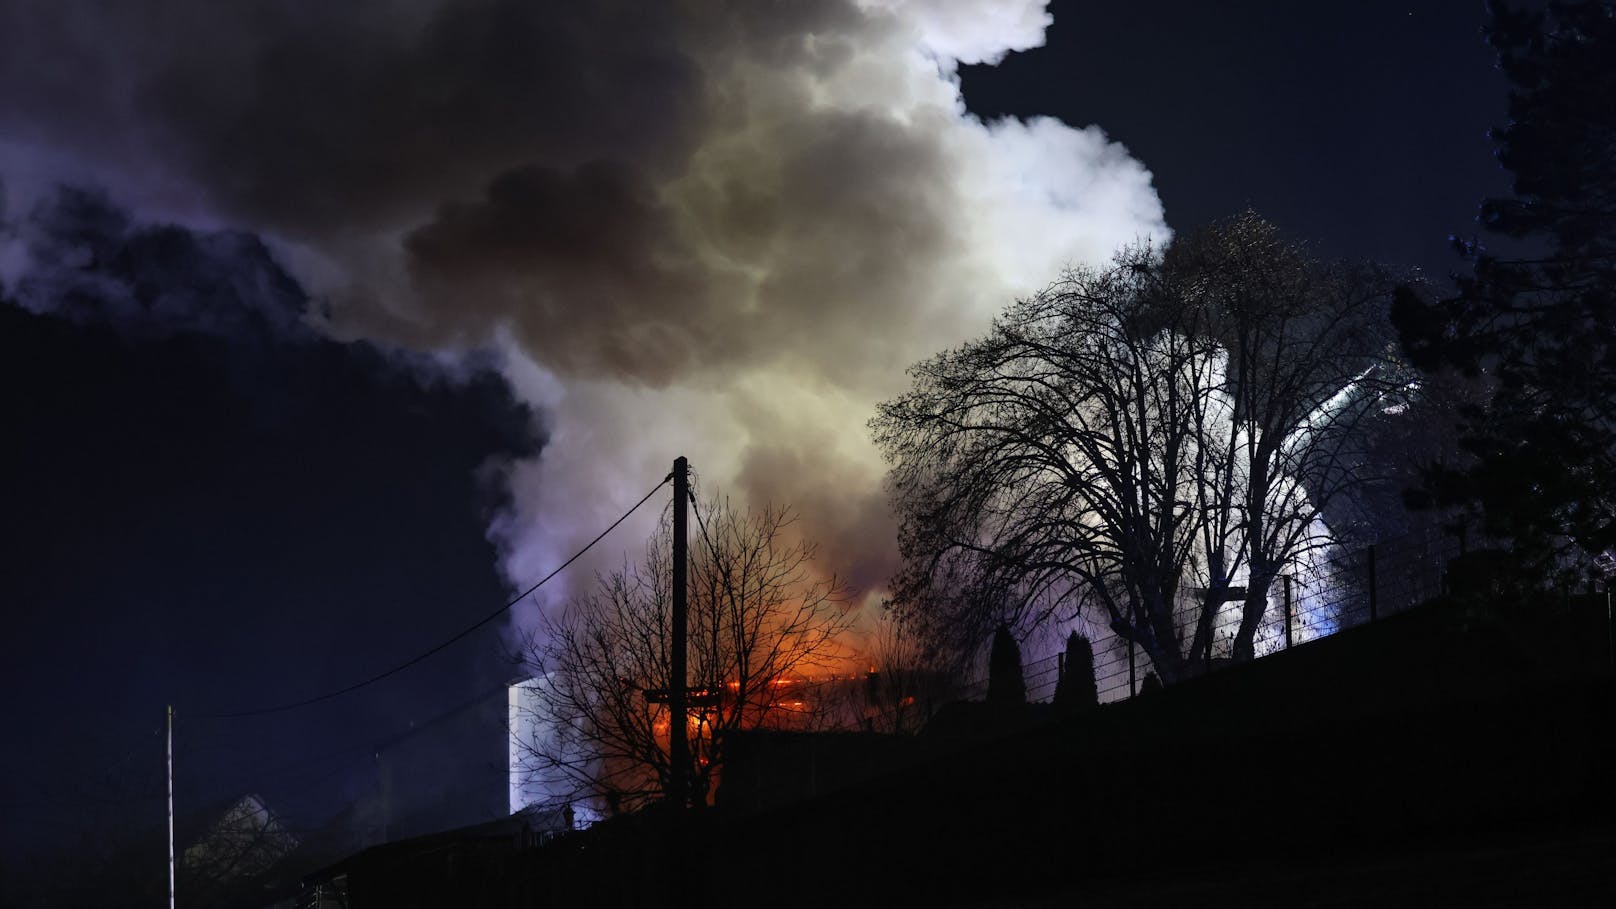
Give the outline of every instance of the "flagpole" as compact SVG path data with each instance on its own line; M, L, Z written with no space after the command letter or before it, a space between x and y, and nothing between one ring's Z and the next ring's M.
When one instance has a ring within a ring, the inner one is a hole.
M167 803L168 825L168 873L170 909L175 909L174 809L173 792L173 729L174 711L172 705L168 705L167 710Z

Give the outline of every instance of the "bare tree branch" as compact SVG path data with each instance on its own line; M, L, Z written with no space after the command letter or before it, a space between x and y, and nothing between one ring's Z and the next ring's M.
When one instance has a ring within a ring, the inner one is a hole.
M595 590L577 598L546 624L527 652L538 673L531 737L521 742L532 778L556 801L589 803L607 811L632 810L663 796L675 771L687 774L693 799L708 798L722 770L726 732L768 726L806 729L828 706L811 684L848 658L840 638L851 623L840 581L815 571L815 546L797 536L793 511L772 505L740 512L716 497L698 510L688 581L688 678L676 681L670 677L671 528L666 520L639 563L600 577ZM677 731L667 710L667 693L674 684L684 684L690 706L684 725L691 744L691 766L675 769L669 763L669 736Z

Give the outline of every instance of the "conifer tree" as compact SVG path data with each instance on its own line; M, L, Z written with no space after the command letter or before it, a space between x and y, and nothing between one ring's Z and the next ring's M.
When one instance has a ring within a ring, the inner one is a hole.
M1064 709L1079 710L1097 706L1098 700L1092 643L1084 636L1074 631L1068 635L1065 649L1064 670L1057 684L1054 699L1056 705Z
M1018 704L1026 702L1026 689L1019 646L1005 624L1000 624L995 631L990 650L987 700L991 703L1006 704Z
M1586 559L1616 546L1616 104L1616 4L1607 0L1576 0L1529 12L1494 3L1488 33L1511 87L1508 124L1492 131L1500 163L1513 174L1513 197L1484 200L1478 221L1509 252L1505 254L1476 241L1457 243L1472 268L1455 296L1432 303L1407 290L1399 294L1392 314L1410 358L1423 369L1455 368L1485 383L1485 403L1463 413L1460 427L1469 462L1431 468L1411 498L1417 504L1464 507L1479 516L1488 535L1511 539L1513 556L1534 580L1572 554Z

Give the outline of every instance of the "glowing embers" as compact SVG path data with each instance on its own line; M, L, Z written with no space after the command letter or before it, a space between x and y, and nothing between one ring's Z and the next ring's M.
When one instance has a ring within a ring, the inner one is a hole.
M686 705L691 708L719 706L725 697L721 685L711 687L689 687L686 692ZM663 688L648 688L643 691L647 703L664 704L669 703L669 692ZM738 690L739 683L731 682L728 687L733 691Z
M688 727L693 735L710 735L713 729L769 729L781 731L857 727L861 719L864 675L832 673L821 676L781 676L750 686L743 698L743 684L735 680L688 688L687 696ZM665 714L668 697L665 689L648 689L643 692L647 706L655 712L653 730L665 742L669 723Z

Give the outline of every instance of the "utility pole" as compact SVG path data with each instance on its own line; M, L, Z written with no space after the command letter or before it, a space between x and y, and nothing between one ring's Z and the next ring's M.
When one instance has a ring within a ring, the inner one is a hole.
M174 710L172 705L167 705L167 732L166 739L168 848L168 874L170 909L175 909L175 872L174 827L173 772L173 730Z
M670 738L667 834L667 905L682 906L692 904L685 874L688 845L685 841L684 818L687 805L687 773L689 764L687 666L687 589L689 488L687 459L681 455L674 462L672 475L674 494L672 560L672 608L670 638L670 676L667 683Z
M670 750L670 771L668 799L677 815L687 806L686 777L689 761L687 730L687 579L688 545L687 511L689 500L687 459L681 455L673 463L674 507L673 511L671 652L668 688Z

